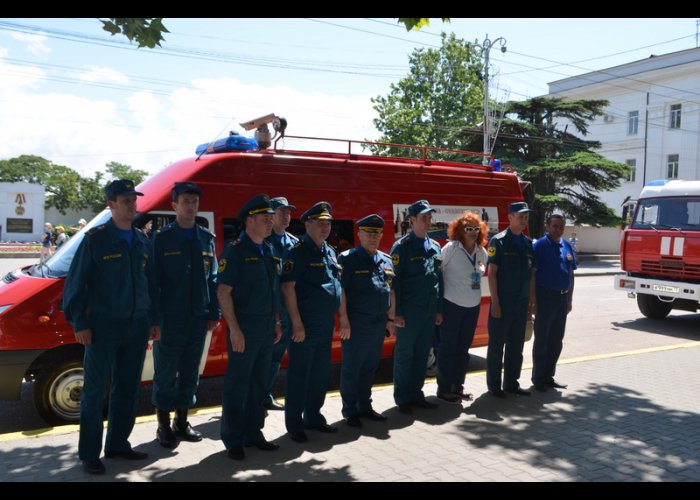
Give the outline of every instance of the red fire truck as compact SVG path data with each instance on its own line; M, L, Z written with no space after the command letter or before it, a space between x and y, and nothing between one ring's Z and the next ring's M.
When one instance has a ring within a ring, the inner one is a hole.
M651 182L645 186L638 200L631 224L624 232L620 248L622 269L627 274L615 276L615 289L627 291L631 298L636 297L639 309L648 318L663 319L674 309L696 312L700 298L700 181L663 180Z
M482 154L441 150L412 146L397 146L414 153L412 157L389 157L352 153L363 142L341 141L346 153L281 149L265 145L256 149L252 143L239 135L199 148L197 156L171 164L139 185L138 190L146 194L138 200L139 217L134 224L140 229L150 221L154 230L172 221L171 189L175 181L194 181L203 189L198 222L217 234L217 253L221 253L224 245L238 236L241 226L235 215L242 204L253 196L264 192L271 196L285 196L299 208L293 215L297 217L307 208L321 199L332 203L334 217L330 242L340 251L353 247L358 241L353 222L370 213L377 213L387 221L381 246L387 252L394 240L410 230L406 216L406 208L417 199L428 199L436 211L434 219L438 233L446 228L448 222L468 209L486 216L492 234L507 227L507 205L524 198L517 175L481 165ZM106 209L58 250L45 265L33 265L7 274L0 281L0 399L19 399L22 380L33 381L34 403L40 415L50 423L75 422L78 417L83 374L82 367L83 352L61 310L63 284L73 256L85 232L109 219L111 213ZM203 376L224 375L227 363L226 328L223 324L209 336L200 367ZM484 289L484 306L473 345L480 346L487 344L488 289ZM150 382L153 372L152 355L148 352L142 380ZM340 362L340 341L336 330L332 354L333 362ZM289 230L298 235L303 233L303 225L295 217ZM463 161L447 161L435 159L447 154L460 154ZM383 356L391 356L394 338L385 341ZM310 138L286 136L302 144Z

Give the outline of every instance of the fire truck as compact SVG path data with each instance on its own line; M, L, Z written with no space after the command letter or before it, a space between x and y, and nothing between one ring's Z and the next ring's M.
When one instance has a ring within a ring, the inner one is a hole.
M141 229L150 222L154 231L175 219L171 204L171 189L175 181L194 181L203 189L197 222L216 233L217 254L221 254L225 244L237 238L242 225L234 216L248 199L260 193L286 197L298 207L288 231L300 236L305 228L298 218L305 209L322 200L332 203L334 217L329 243L341 251L359 244L354 221L375 212L387 221L380 249L388 253L393 241L410 231L406 208L415 201L427 198L435 210L433 238L443 237L448 223L466 210L472 210L487 219L491 235L503 229L508 225L507 208L509 203L523 200L522 185L514 172L500 171L497 161L482 167L482 154L423 147L289 136L283 137L298 144L340 144L345 152L323 152L312 149L286 149L278 147L287 122L272 114L241 124L247 130L256 129L255 139L233 134L223 139L197 147L196 156L171 164L139 185L138 216L134 226ZM45 264L29 266L6 274L0 281L0 399L19 399L22 380L33 382L33 399L38 412L48 423L77 422L83 378L83 347L78 344L61 308L64 279L85 232L109 220L110 212L106 208L57 251ZM223 322L219 327L208 335L200 367L202 377L224 375L227 363L226 328ZM482 280L482 309L473 346L487 345L488 280ZM361 145L381 148L399 148L410 153L403 158L364 154ZM149 345L142 378L145 383L152 379L153 362ZM340 340L336 329L333 342L332 361L340 362ZM382 354L386 357L393 353L394 338L386 338ZM271 138L266 126L272 122L276 135Z
M627 291L629 297L636 298L638 306L644 316L655 319L664 319L672 309L697 312L700 299L700 181L663 180L649 182L642 190L631 222L623 234L620 247L621 267L625 274L615 276L615 289Z

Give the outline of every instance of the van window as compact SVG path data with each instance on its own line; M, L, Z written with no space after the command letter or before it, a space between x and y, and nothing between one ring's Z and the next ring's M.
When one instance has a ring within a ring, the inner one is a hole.
M111 217L111 211L107 208L96 216L81 230L72 237L56 251L44 265L38 265L33 266L26 271L30 276L53 278L64 278L67 274L76 251L86 232L96 226L106 223ZM142 230L150 220L152 224L151 236L154 231L175 220L175 214L142 213L138 215L134 225L137 229ZM196 219L196 223L208 229L209 223L206 218L198 216Z
M354 239L354 223L350 220L341 220L337 219L332 221L332 228L327 242L334 247L338 253L355 246ZM236 240L242 231L242 226L240 222L237 218L225 218L221 220L224 233L224 245ZM300 239L305 233L305 225L298 219L292 219L287 231Z

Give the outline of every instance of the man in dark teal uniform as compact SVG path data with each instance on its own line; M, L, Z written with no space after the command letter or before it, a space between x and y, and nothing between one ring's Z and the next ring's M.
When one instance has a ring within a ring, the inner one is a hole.
M518 382L521 372L525 331L530 297L534 283L534 259L531 239L524 235L523 231L527 228L530 210L526 202L516 202L509 205L509 227L492 238L488 248L488 281L491 295L490 312L488 323L489 339L487 355L487 384L490 395L505 399L506 392L529 397L530 392L521 388ZM501 371L503 367L503 385L501 389Z
M441 249L437 242L429 238L427 234L432 224L432 208L427 200L419 200L408 207L408 217L413 230L395 242L391 250L395 275L393 284L396 298L396 313L395 324L397 328L396 343L394 354L394 399L401 412L407 414L412 413L412 406L430 409L437 409L437 403L427 401L422 390L430 348L433 344L435 333L435 326L442 324L442 315L443 283L441 269Z
M342 340L342 362L340 389L343 403L342 412L348 425L361 428L360 416L376 421L382 421L388 418L372 409L371 388L380 361L385 332L394 333L394 294L391 288L394 274L390 256L378 250L385 221L376 213L356 221L360 245L341 254L338 260L343 269L341 281L343 291L339 313L340 319L340 336Z
M73 327L77 342L85 346L84 363L84 383L81 396L79 454L85 471L91 474L104 474L105 468L99 457L102 447L104 394L107 382L111 375L111 386L105 458L120 457L131 460L147 458L147 454L133 450L128 440L134 424L139 401L140 381L149 334L156 339L160 334L150 295L150 276L152 272L149 262L150 244L144 235L132 227L136 214L136 197L143 194L134 190L134 183L126 179L113 181L105 187L105 198L113 216L104 224L93 228L86 233L73 259L66 279L62 306L67 320Z
M264 451L276 451L279 446L266 440L262 433L265 417L264 400L267 394L273 344L279 341L282 333L280 316L279 265L275 259L273 246L265 241L272 231L272 218L273 210L268 195L261 194L248 201L240 210L238 218L246 229L237 240L226 246L219 263L218 297L223 316L228 324L228 367L224 382L221 424L221 438L226 447L229 458L240 460L246 457L242 446L254 446Z
M282 277L282 292L292 324L292 341L288 347L289 359L287 375L285 410L285 424L291 439L297 442L304 442L309 439L304 429L313 429L326 433L336 433L338 428L327 423L320 410L324 403L330 375L331 359L331 347L335 313L340 304L341 295L340 274L341 268L337 261L335 252L326 242L331 230L331 205L327 202L319 202L302 214L301 221L305 223L306 234L285 259Z
M217 326L220 315L216 293L217 266L214 235L205 228L195 223L202 191L197 185L191 182L177 182L172 189L172 207L176 214L176 220L157 231L154 237L152 260L154 268L154 305L158 310L161 327L161 340L154 342L153 350L155 374L153 383L152 402L157 410L158 423L157 438L160 444L167 448L174 448L177 443L177 437L192 442L202 441L201 433L192 429L187 420L188 409L196 403L196 393L199 377L199 367L207 333ZM176 416L171 429L170 422L170 413L174 409Z
M298 238L286 231L291 221L291 213L296 207L290 204L284 196L270 199L272 207L275 211L273 218L273 232L266 240L274 246L276 256L282 266L292 248L299 242ZM291 321L283 303L281 312L283 332L281 340L273 347L272 364L268 393L264 406L267 410L284 410L284 406L276 401L272 395L272 391L276 383L281 363L291 338Z

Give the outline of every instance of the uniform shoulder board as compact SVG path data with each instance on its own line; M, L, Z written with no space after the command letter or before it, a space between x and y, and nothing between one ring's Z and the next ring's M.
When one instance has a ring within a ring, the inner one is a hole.
M388 254L379 250L378 251L379 255L383 258L388 260L391 261L392 259L391 255Z
M211 235L209 236L215 237L215 234L207 228L203 226L198 224L197 226L200 230L206 234Z
M162 227L156 231L156 234L159 234L167 232L172 230L173 228L173 223L169 224L168 224Z
M440 247L440 246L439 242L431 238L429 238L430 243L435 245L439 247Z
M505 230L493 236L493 238L499 239L499 240L504 238L507 234L507 230Z
M399 243L400 244L406 244L410 241L409 237L411 233L409 233L405 235L398 241Z
M267 248L271 250L271 251L274 250L274 246L270 242L265 239L264 238L263 243L266 247L267 245Z
M356 252L356 248L353 248L346 250L339 254L340 257L341 255L344 259L345 258L355 253Z
M299 248L302 244L302 241L300 240L294 245L293 249Z
M242 240L239 237L238 239L231 241L225 246L229 247L234 247L240 245Z
M90 229L86 234L89 236L91 236L97 233L106 229L106 225L104 224L97 226Z
M300 240L299 238L292 234L288 232L287 231L287 236L295 243L299 242Z

